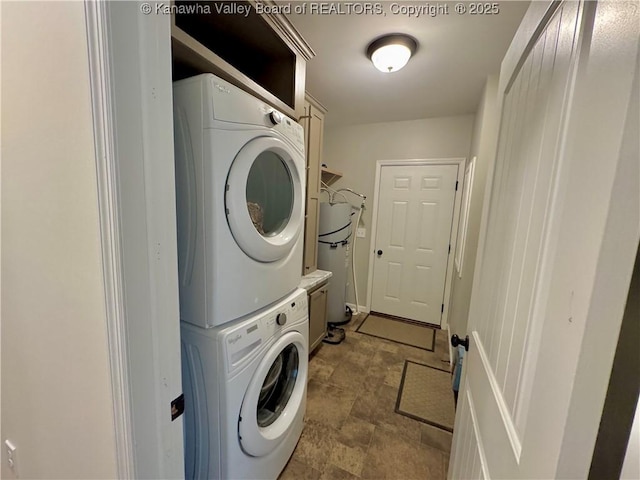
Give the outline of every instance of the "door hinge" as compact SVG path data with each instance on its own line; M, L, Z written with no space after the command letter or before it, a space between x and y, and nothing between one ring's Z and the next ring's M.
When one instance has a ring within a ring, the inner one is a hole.
M459 190L458 189L458 187L459 181L456 181L455 187L455 191Z
M441 313L445 312L444 311L444 304L442 304L441 309Z
M448 250L449 255L451 251L451 246L449 243Z

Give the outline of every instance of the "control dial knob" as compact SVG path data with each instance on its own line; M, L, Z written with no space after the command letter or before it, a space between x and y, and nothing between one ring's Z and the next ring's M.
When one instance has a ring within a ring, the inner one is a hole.
M277 324L282 326L283 325L286 323L287 319L286 313L279 313L276 318L276 322Z
M280 112L273 110L268 114L268 117L270 121L273 125L276 125L281 123L283 119L283 115Z

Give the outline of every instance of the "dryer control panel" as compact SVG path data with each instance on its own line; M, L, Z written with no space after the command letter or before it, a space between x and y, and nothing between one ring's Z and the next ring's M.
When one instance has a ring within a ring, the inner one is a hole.
M265 124L267 125L289 139L300 151L304 151L304 131L302 125L289 118L266 104L263 104L263 110L265 117Z
M210 73L206 73L175 82L173 86L188 96L190 101L203 107L202 124L197 126L193 124L192 128L215 128L215 122L227 122L231 124L272 128L282 134L298 148L300 152L304 152L304 132L302 126L273 107L223 79Z

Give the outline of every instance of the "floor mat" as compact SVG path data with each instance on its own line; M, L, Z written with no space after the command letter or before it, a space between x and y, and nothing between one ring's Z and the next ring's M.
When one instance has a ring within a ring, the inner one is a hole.
M401 383L396 404L396 412L450 432L453 431L455 416L454 400L450 373L430 366L406 360Z
M429 351L434 351L435 341L435 330L428 326L409 322L398 319L383 317L373 314L369 314L359 326L356 330L357 332L415 347Z

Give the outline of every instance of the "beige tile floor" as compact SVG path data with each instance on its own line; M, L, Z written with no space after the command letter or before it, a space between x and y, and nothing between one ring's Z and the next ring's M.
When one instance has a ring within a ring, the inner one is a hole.
M437 331L435 351L431 352L354 332L361 319L354 319L346 328L348 337L339 345L322 344L310 358L307 406L304 431L291 459L280 476L280 480L399 479L446 479L452 434L394 412L404 361L410 359L440 368L447 368L449 355L446 331Z

